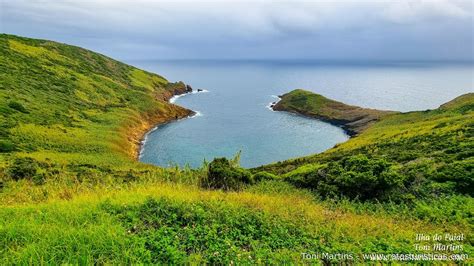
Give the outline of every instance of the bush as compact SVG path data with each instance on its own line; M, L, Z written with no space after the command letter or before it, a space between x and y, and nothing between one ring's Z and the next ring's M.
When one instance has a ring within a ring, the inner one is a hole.
M30 179L36 175L38 167L38 165L37 161L33 159L28 157L23 157L25 158L16 158L13 162L8 169L8 172L10 176L13 180L28 179Z
M240 167L232 162L225 158L215 158L209 165L208 170L208 175L201 180L201 186L205 188L217 189L230 190L238 190L246 184L250 184L254 182L249 171Z
M444 182L449 183L449 182L453 183L455 190L460 193L469 195L474 197L474 166L467 162L456 162L452 163L446 164L439 168L434 175L434 180L438 182Z
M359 199L363 200L376 199L381 200L396 199L402 196L401 192L404 187L403 177L394 170L388 162L383 159L370 159L363 155L356 155L344 158L340 161L330 163L309 173L304 174L304 176L290 176L287 180L298 186L312 189L325 198L330 197L347 197L351 199Z
M0 138L5 139L3 138L7 138L10 135L8 126L10 126L6 123L1 123L0 126Z
M276 175L269 173L265 171L261 171L253 175L253 178L255 182L258 182L268 180L274 180L279 178Z
M46 174L44 173L39 173L35 174L32 178L33 183L36 185L43 185L45 183L46 179Z
M17 102L13 101L8 103L8 106L13 109L23 113L28 113L27 109L21 104Z
M15 150L15 146L11 141L5 140L0 140L0 152L11 152Z

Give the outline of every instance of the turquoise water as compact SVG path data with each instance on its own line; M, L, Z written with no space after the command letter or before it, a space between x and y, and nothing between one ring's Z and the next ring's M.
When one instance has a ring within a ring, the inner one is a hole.
M131 64L162 75L172 81L182 80L196 89L204 89L210 92L192 94L176 99L175 103L198 112L197 116L160 126L148 134L141 153L140 161L163 166L188 164L193 167L200 166L204 159L211 160L215 157L225 156L230 157L242 150L241 162L244 167L251 167L324 151L349 138L340 128L316 120L282 112L271 111L268 107L269 103L276 100L275 96L296 88L304 88L346 103L372 108L396 110L400 111L423 110L437 107L441 104L463 93L472 92L474 88L474 67L469 64L412 63L342 64L299 61L132 61Z

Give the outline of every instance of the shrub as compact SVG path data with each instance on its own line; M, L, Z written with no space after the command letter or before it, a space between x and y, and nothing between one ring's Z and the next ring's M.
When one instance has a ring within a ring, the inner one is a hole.
M0 138L7 138L9 135L9 131L8 124L6 123L1 123L0 126Z
M230 190L237 190L246 184L250 184L254 182L249 171L238 166L233 164L232 162L225 158L215 158L209 165L208 170L208 174L201 181L201 186L205 188L217 189Z
M382 159L370 159L363 155L356 155L348 157L336 162L332 162L327 165L305 174L302 176L290 176L287 180L298 186L312 189L325 198L330 197L337 197L341 196L353 199L357 198L362 200L377 199L382 200L398 198L402 196L401 191L404 187L403 177L392 168L390 163Z
M8 106L13 109L23 113L28 113L27 109L20 103L13 101L8 103Z
M22 157L20 158L16 158L13 162L8 169L8 172L10 176L13 180L28 179L29 179L36 175L37 171L38 165L37 161L31 158L27 157Z
M32 178L34 184L37 185L43 185L45 183L46 179L46 174L44 173L39 173L35 174Z
M339 163L329 165L328 178L329 176L329 184L337 186L341 193L352 198L358 197L362 199L379 198L383 198L388 195L387 192L403 185L403 180L401 176L391 168L391 164L383 159L370 159L363 155L356 155L344 159Z
M466 194L474 197L474 166L467 162L455 162L453 163L446 164L439 168L434 175L434 180L440 182L452 182L456 191L462 194Z
M265 171L261 171L253 175L253 178L255 182L258 182L268 180L274 180L279 178L276 175L269 173Z
M15 146L14 145L11 141L7 140L0 140L0 152L10 152L15 150Z

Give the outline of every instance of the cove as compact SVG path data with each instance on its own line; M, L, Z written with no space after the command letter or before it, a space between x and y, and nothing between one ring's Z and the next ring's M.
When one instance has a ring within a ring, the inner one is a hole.
M194 117L162 125L147 134L140 156L140 161L161 166L186 165L197 168L205 160L209 161L216 157L231 157L241 150L241 164L245 167L252 167L321 152L347 140L348 136L341 128L316 120L284 112L275 112L268 108L269 103L277 100L276 96L296 88L305 88L346 103L371 108L405 111L433 108L469 89L471 85L472 68L459 65L409 64L327 64L303 61L151 61L129 62L134 65L163 75L170 81L183 80L195 89L204 89L209 92L189 94L176 99L174 103L190 109L197 113Z

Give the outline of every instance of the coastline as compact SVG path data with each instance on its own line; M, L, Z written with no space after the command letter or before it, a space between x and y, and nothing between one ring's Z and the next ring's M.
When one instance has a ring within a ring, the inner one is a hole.
M210 91L206 90L201 90L201 89L199 90L195 90L188 92L183 93L174 95L170 98L169 98L168 102L172 104L175 104L175 101L180 98L187 95L192 94L204 93L208 93Z
M271 103L269 107L274 111L283 111L301 115L307 117L317 119L335 126L342 128L350 138L358 135L373 124L388 115L397 113L399 112L365 108L349 105L329 99L321 95L308 91L297 89L279 96L279 101Z
M187 115L180 117L168 120L154 124L151 128L147 130L142 135L144 136L140 139L139 144L138 151L136 155L136 160L138 160L139 161L142 156L142 154L144 150L144 145L148 139L148 135L157 130L160 126L165 125L169 123L176 122L182 120L199 116L200 113L196 111L190 110L191 112Z
M165 112L165 114L157 112L149 113L141 116L138 123L128 129L129 134L128 137L128 141L132 143L132 149L130 152L132 158L137 162L142 149L142 143L148 133L149 132L160 125L174 121L194 115L194 111L181 107L176 105L172 106L168 103L173 110L176 114L175 116L171 116Z
M142 123L135 129L135 133L131 140L134 144L134 151L133 156L136 161L139 161L142 156L142 153L144 149L144 145L147 140L148 135L158 129L162 125L173 122L176 122L184 119L191 118L197 116L201 116L199 112L185 108L175 104L175 100L181 97L191 94L204 93L209 92L206 90L193 90L189 85L185 85L186 90L173 90L171 94L166 95L163 100L166 102L167 106L178 114L175 116L163 116L163 114L155 114L150 117L148 116L141 121Z
M272 111L278 111L273 109L276 104L280 101L281 101L281 97L277 95L271 95L271 97L276 99L277 100L273 101L266 105L266 109L267 108Z
M315 119L329 124L338 127L342 129L347 136L349 136L349 139L355 137L357 134L353 131L344 126L343 123L340 122L336 120L327 119L324 117L315 116L306 112L303 112L298 110L281 108L278 104L282 99L283 95L279 95L279 96L272 95L272 97L274 97L278 99L277 101L270 102L266 107L273 112L285 112L306 118Z

